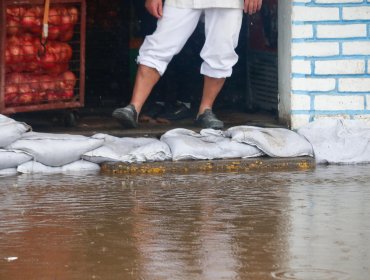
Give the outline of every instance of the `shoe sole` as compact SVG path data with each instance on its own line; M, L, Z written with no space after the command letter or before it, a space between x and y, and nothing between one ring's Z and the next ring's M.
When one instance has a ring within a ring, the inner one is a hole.
M132 119L129 115L124 112L120 111L114 111L112 115L115 119L119 121L121 125L122 125L129 128L136 128L138 127L138 123L133 120Z
M224 125L216 125L208 127L209 128L217 130L220 130L224 128Z
M224 128L223 124L222 126L215 126L211 127L212 129L219 130L224 129Z
M214 124L204 125L200 122L195 121L195 125L199 127L207 129L211 129L220 130L224 128L224 124L222 123L223 124L218 123L220 124Z

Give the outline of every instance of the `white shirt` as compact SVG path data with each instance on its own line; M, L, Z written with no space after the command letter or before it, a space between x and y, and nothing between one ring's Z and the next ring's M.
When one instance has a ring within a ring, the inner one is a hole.
M244 7L244 1L242 0L165 0L165 3L170 6L173 6L179 8L204 9L202 8L232 8L243 9Z

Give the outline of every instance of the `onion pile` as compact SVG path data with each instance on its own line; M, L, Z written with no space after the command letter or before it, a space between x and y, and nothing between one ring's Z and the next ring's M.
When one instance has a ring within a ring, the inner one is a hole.
M68 43L52 41L48 42L45 47L42 46L39 39L28 34L25 34L21 36L13 36L8 38L6 43L5 54L6 72L47 72L53 74L58 74L68 70L68 64L72 57L72 48Z
M71 71L67 71L57 76L35 74L13 73L6 75L5 94L5 105L14 105L37 104L53 101L71 100L73 98L74 94L73 90L77 81L76 76Z
M78 21L79 13L77 9L69 4L65 5L60 4L50 8L48 22L49 26L48 39L45 45L41 44L42 23L44 11L44 7L40 6L20 5L17 6L13 5L6 7L6 29L7 33L5 47L5 88L4 101L6 106L20 106L36 104L43 104L54 102L71 101L74 96L74 88L77 82L75 74L69 71L69 63L72 58L72 47L66 42L71 40L73 36L73 30Z
M41 35L42 29L42 22L44 10L42 6L35 6L30 8L19 6L11 6L6 9L6 21L7 19L6 29L8 35L16 35L24 33L31 33ZM49 39L51 40L68 41L72 39L74 27L78 21L79 14L78 13L78 9L74 7L57 6L51 8L49 12L49 17L48 21L49 25Z

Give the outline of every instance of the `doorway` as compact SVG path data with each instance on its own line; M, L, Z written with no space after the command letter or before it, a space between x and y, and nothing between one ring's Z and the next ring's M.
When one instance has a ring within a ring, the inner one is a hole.
M248 21L248 26L247 65L247 108L251 110L265 110L277 115L278 107L278 0L265 0L260 12L250 17Z
M130 98L136 69L135 59L144 37L155 29L156 22L144 9L144 0L116 1L91 0L88 9L88 17L92 21L87 31L87 83L87 107L102 110L109 114L114 107L126 105ZM229 125L245 124L260 125L278 124L279 106L278 45L278 13L279 9L277 0L265 0L262 9L258 14L250 17L245 16L243 22L238 49L239 61L234 70L233 76L228 79L215 105L216 112L220 113L220 117L226 117ZM160 111L162 102L170 102L172 112L164 112L160 125L166 125L167 116L174 127L183 126L191 126L195 109L200 101L202 86L202 77L198 74L201 62L199 54L204 38L203 27L201 23L180 54L175 57L168 70L160 82L155 88L147 106L149 119ZM188 121L173 119L173 112L182 108L186 111L183 115ZM99 11L99 17L94 15L94 11ZM109 23L115 20L120 24Z

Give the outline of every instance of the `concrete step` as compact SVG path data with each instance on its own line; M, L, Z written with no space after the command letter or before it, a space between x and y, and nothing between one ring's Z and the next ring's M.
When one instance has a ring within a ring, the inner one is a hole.
M259 171L267 172L274 171L301 171L314 169L316 165L314 158L308 157L286 158L279 158L259 157L261 158L237 159L207 160L172 161L156 162L135 164L121 163L106 163L102 164L102 173L109 174L129 174L133 175L146 174L190 174L202 172L213 172L217 173L234 172L245 173Z

